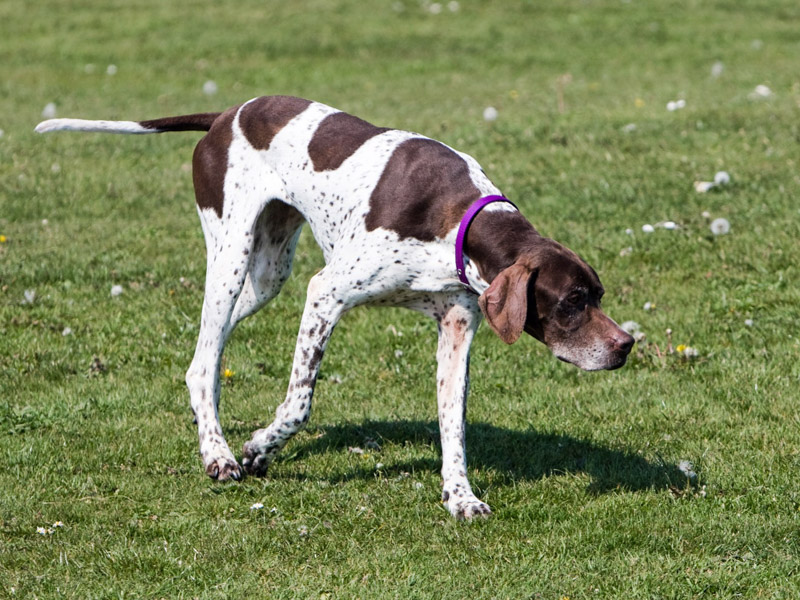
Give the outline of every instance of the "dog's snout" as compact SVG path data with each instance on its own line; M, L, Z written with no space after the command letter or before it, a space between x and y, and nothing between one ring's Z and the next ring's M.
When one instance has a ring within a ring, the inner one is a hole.
M630 352L635 342L634 338L625 331L620 330L614 338L612 343L615 351L623 353L626 355Z

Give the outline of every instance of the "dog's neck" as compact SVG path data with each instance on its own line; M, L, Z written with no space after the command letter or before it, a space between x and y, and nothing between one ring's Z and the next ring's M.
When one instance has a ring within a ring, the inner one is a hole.
M466 237L465 252L471 261L475 263L482 278L489 284L503 270L517 262L519 258L537 246L544 239L527 219L518 211L482 211L475 218Z

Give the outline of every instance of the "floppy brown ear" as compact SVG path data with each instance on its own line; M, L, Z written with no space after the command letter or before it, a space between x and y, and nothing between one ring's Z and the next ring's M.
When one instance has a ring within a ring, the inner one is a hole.
M488 323L498 336L508 344L514 343L522 333L527 315L527 286L531 273L530 267L519 264L515 264L500 272L494 279L489 287L478 299L479 305Z

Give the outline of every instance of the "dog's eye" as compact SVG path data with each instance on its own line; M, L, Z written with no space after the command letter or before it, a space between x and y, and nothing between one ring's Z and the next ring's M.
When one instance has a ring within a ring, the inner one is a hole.
M567 296L565 300L566 304L572 307L577 307L584 303L586 299L586 292L579 290L573 292Z

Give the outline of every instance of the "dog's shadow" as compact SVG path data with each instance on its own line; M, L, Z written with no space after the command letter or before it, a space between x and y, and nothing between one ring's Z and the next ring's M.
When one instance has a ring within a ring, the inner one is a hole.
M494 480L536 480L551 476L586 473L590 476L588 491L599 494L615 490L631 491L664 489L670 486L686 487L688 478L676 466L659 458L652 462L634 452L606 447L562 434L507 429L484 423L468 423L466 432L468 463L469 468L492 472ZM282 460L301 460L308 455L345 451L349 448L360 447L366 452L381 452L378 448L389 444L434 446L439 453L438 423L419 421L371 421L318 427L321 434L306 442L298 442ZM385 473L426 470L437 472L440 468L440 457L395 462L385 467ZM327 477L332 483L376 476L375 469L371 462Z

